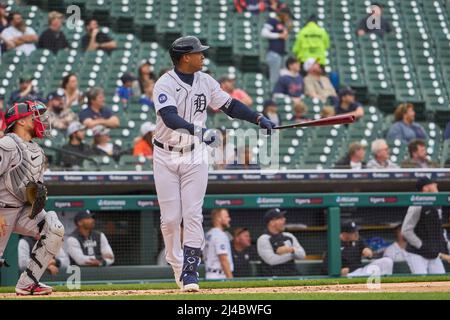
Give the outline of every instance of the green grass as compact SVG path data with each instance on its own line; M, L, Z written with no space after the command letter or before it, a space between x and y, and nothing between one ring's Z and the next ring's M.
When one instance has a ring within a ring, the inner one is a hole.
M450 293L434 292L412 293L386 293L380 292L358 293L348 293L344 292L342 293L275 293L227 294L176 294L154 295L137 295L85 297L78 297L60 298L51 296L35 298L41 300L120 300L210 300L230 300L234 301L247 300L450 300Z
M279 279L275 280L270 279L262 280L230 281L200 282L200 285L202 289L228 288L245 288L268 287L310 286L345 284L355 284L366 283L367 278L326 278L328 279L288 280L283 280ZM82 285L80 289L75 291L102 291L125 290L164 290L177 288L174 283L152 283L148 284L124 284ZM450 275L441 275L437 276L419 276L383 277L380 283L424 282L439 281L450 281ZM14 287L0 287L0 293L10 293L14 292ZM63 292L71 291L65 286L56 286L54 291Z

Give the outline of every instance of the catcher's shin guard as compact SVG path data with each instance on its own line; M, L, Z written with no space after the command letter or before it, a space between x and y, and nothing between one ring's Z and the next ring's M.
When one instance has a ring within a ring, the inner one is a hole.
M51 261L59 251L63 243L64 227L53 210L46 213L44 218L40 240L35 245L31 253L31 259L25 271L21 275L18 282L18 287L26 287L33 283L38 284L40 279Z

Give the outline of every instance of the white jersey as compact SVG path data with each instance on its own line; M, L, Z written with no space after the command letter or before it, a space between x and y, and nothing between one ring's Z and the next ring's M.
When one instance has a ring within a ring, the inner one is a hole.
M385 249L383 256L391 258L394 262L401 262L406 261L407 252L405 249L401 248L397 242L395 242Z
M234 271L234 267L231 249L230 239L225 232L218 228L211 228L206 234L206 243L203 254L204 256L206 270L208 273L208 269L219 270L223 270L218 256L224 254L228 256L229 263L232 272Z
M181 134L165 126L164 122L157 112L166 106L176 106L179 116L188 122L198 126L205 127L208 106L215 110L217 110L231 101L231 97L221 89L219 83L209 75L199 71L194 74L194 78L192 86L189 85L181 80L173 69L172 69L159 78L154 87L154 99L157 115L155 135L155 139L160 142L168 145L181 147L200 142L197 138L189 134Z

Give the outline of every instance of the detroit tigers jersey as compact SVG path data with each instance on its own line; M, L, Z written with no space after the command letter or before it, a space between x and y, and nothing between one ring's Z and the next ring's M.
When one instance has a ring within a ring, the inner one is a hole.
M204 255L206 270L208 273L208 269L219 270L223 270L218 256L226 253L230 264L230 268L233 273L234 269L234 266L231 249L230 240L226 233L218 228L213 228L207 232L206 237L206 243L204 251Z
M217 81L209 75L200 71L195 73L192 86L182 81L173 69L164 74L156 83L154 89L154 101L157 114L155 135L155 139L162 143L166 143L169 145L182 147L194 143L199 143L199 139L187 133L181 134L165 126L164 122L157 112L166 106L176 106L179 116L188 122L198 126L205 127L208 106L215 110L217 110L226 104L231 102L231 98L228 93L224 92Z

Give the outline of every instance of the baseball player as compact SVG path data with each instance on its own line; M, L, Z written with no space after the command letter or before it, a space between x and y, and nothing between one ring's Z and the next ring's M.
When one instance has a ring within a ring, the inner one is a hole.
M406 260L410 269L412 274L442 274L446 272L442 261L450 262L450 256L448 253L447 243L445 230L442 225L442 208L433 206L410 206L404 219L401 231L407 242L406 251L407 251ZM437 183L427 177L422 177L416 181L416 188L418 192L435 193L439 192Z
M203 52L210 47L201 44L198 38L191 36L185 36L174 41L169 50L174 67L159 78L155 85L154 92L155 108L157 115L154 143L154 179L161 212L161 227L166 249L166 259L173 269L177 283L185 291L199 291L197 267L200 263L200 257L204 244L204 232L202 226L202 207L208 179L208 154L206 146L218 141L218 132L205 127L208 106L215 110L219 109L231 117L245 120L258 125L270 134L275 125L268 119L252 110L220 89L219 83L210 76L202 72L204 57ZM183 220L184 232L183 246L180 241L180 225Z
M215 209L211 211L211 216L213 228L206 233L206 243L204 251L204 255L206 271L205 279L218 279L233 278L234 264L231 249L230 239L223 230L230 227L230 218L228 210L224 209Z
M1 259L10 236L12 232L33 237L40 235L40 239L34 246L31 253L31 258L25 270L21 275L16 286L16 294L21 295L46 295L52 293L52 288L39 282L41 277L62 246L64 233L64 228L54 211L46 212L44 209L47 192L43 183L43 177L45 157L44 153L37 143L32 141L33 138L43 138L49 127L46 106L38 102L27 101L22 103L17 103L9 108L5 116L7 126L5 136L0 139L0 218L0 224L3 220L0 235L0 263L7 267L7 261Z

